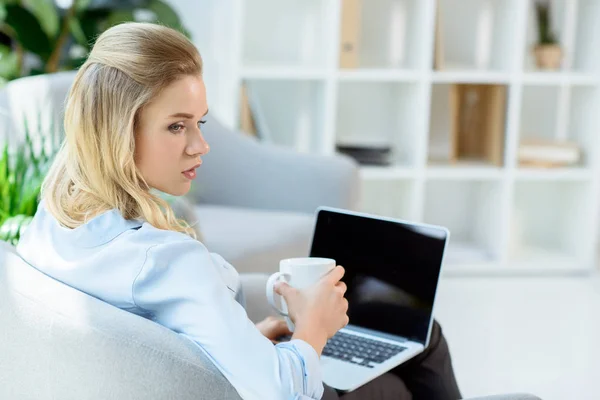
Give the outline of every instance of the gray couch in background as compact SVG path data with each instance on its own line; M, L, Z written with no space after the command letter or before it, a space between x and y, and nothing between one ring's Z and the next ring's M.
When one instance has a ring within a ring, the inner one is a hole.
M238 131L225 128L219 121L209 115L203 129L204 135L212 150L203 158L204 164L198 171L198 176L189 195L183 200L177 201L174 207L180 216L184 216L192 223L196 223L205 244L212 251L220 254L241 272L273 272L278 269L278 261L283 258L307 255L314 222L314 211L319 205L356 209L358 201L359 185L358 167L354 161L343 155L325 156L299 153L287 148L263 143ZM0 90L0 114L0 131L15 138L22 138L22 120L27 117L30 127L37 127L37 120L41 118L43 127L50 126L50 121L61 125L64 111L64 102L76 72L71 71L23 78L13 81Z

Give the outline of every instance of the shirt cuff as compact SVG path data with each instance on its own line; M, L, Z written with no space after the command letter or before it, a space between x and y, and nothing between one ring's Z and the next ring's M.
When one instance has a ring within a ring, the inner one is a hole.
M318 399L322 397L324 390L322 376L322 368L320 363L320 359L315 349L305 341L298 339L293 339L286 343L279 344L280 346L291 347L297 351L301 357L305 376L304 376L306 384L306 394L314 398Z

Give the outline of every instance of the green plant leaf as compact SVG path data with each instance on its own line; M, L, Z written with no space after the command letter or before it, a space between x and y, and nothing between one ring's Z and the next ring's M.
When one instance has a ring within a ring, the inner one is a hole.
M106 21L107 25L106 29L123 22L127 22L134 21L134 16L132 10L118 10L110 13Z
M77 69L83 65L83 64L87 59L87 57L79 57L75 58L71 58L65 61L61 70L72 70Z
M5 143L0 159L0 210L5 210L5 212L8 212L8 206L5 207L4 203L8 197L8 191L10 188L8 180L9 162L9 156L8 143Z
M56 38L58 35L60 27L59 20L59 16L56 8L52 0L24 0L23 2L24 6L32 12L38 20L42 28L49 38Z
M176 29L180 29L181 25L181 21L177 14L169 5L164 2L160 0L151 0L147 8L155 13L157 22L162 24Z
M11 79L16 78L19 74L19 66L17 54L13 51L7 46L0 44L0 76L7 79Z
M70 31L77 42L84 47L89 48L88 40L83 30L78 18L75 17L70 19L69 24Z
M0 240L7 241L14 245L16 245L21 235L30 223L32 219L32 216L20 215L16 215L16 216L9 218L4 221L0 227Z
M91 1L92 0L75 0L76 2L76 10L77 12L81 12L87 9Z
M44 178L58 149L55 138L60 134L60 128L55 125L52 118L49 126L43 126L41 113L37 114L37 121L29 121L24 118L23 122L25 137L23 141L14 146L5 143L0 154L0 240L7 240L16 244L25 226L37 210L41 188ZM39 141L34 140L34 135L39 137Z
M48 37L45 33L36 17L27 9L18 5L7 5L6 8L7 13L5 23L12 27L16 34L18 40L23 48L36 54L43 60L47 61L51 53L52 48Z
M106 19L111 12L107 10L101 9L99 10L86 10L78 15L78 19L83 32L85 35L87 43L87 47L90 51L92 46L96 39L102 31L107 28L102 29L105 24Z
M4 21L7 13L5 5L6 4L0 3L0 22Z

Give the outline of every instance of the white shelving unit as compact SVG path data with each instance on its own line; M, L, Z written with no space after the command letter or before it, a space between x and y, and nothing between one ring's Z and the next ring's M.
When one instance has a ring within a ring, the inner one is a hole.
M205 60L205 77L211 110L229 127L238 127L240 84L247 82L259 98L274 142L305 152L333 154L337 143L362 141L391 143L394 163L389 167L361 167L363 211L443 225L452 231L446 271L450 273L497 274L548 274L585 272L595 268L600 220L600 30L600 0L553 0L553 19L565 56L561 71L552 72L536 71L531 51L536 32L532 0L439 0L442 19L444 70L432 70L437 2L433 0L363 0L358 69L339 69L339 50L342 0L170 0L182 16ZM500 166L472 163L448 164L440 156L448 152L449 126L448 92L452 83L505 84L507 93L504 140L504 164ZM525 169L518 166L516 157L519 140L532 136L575 140L584 150L584 160L579 167L559 169Z

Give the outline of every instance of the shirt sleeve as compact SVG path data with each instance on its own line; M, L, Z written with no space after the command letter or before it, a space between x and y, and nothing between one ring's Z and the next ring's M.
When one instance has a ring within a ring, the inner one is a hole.
M322 374L318 355L312 346L301 340L294 340L274 346L256 327L240 304L234 300L231 290L223 281L214 256L198 241L191 239L183 239L175 242L155 245L148 249L145 261L132 286L132 297L137 306L150 312L156 322L194 341L208 356L244 399L276 399L307 398L320 399L323 394Z

